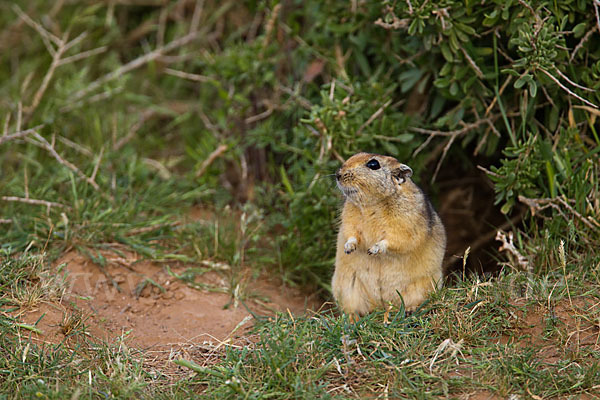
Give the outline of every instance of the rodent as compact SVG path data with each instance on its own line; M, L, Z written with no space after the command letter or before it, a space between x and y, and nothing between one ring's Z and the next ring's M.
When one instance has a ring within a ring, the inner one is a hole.
M336 173L337 186L345 196L338 236L334 275L332 281L333 294L342 311L354 318L368 313L379 308L387 309L390 304L398 306L403 302L407 311L413 311L425 300L428 294L441 286L443 274L442 264L446 245L446 232L441 220L423 191L411 179L413 169L392 157L366 153L358 153L349 158Z

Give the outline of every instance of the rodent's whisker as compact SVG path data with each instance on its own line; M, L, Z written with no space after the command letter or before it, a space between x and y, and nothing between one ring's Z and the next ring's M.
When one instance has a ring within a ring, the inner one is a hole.
M323 178L335 176L335 173L331 174L328 174L317 177L314 179L323 179Z

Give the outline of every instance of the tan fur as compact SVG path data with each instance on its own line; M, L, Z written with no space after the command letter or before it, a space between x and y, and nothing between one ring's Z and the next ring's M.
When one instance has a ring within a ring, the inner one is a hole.
M347 160L336 174L338 185L346 197L341 216L341 224L338 236L335 269L332 286L334 296L343 311L351 315L363 315L377 308L386 309L390 303L399 306L403 300L407 310L413 310L424 301L429 293L442 284L442 264L446 243L446 234L442 222L422 192L410 178L412 172L410 168L391 157L365 153L358 153ZM374 159L379 162L380 168L375 171L365 165Z

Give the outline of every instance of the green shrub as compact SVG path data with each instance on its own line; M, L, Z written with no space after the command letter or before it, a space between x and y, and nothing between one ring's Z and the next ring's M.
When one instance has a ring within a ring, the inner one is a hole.
M484 163L496 188L496 202L507 215L528 207L532 216L522 234L532 241L527 251L542 252L565 238L572 253L599 240L600 224L597 107L600 102L600 42L597 32L597 9L588 1L406 1L348 2L288 1L206 2L196 21L191 8L175 3L141 6L65 3L52 10L42 1L1 5L0 24L12 49L0 55L0 104L9 112L0 118L8 133L41 125L38 132L51 143L54 134L83 146L87 153L60 139L55 149L89 178L98 164L95 189L73 170L31 141L16 141L0 144L0 189L9 196L24 196L24 176L38 198L79 204L76 221L107 218L133 224L177 206L177 198L217 205L249 199L265 209L270 245L287 279L327 283L334 252L337 208L341 202L331 176L344 158L360 150L390 154L413 166L416 179L435 181L440 168L462 170ZM15 251L57 239L48 233L65 222L60 210L22 212L30 206L3 203L1 217L14 216L13 224L0 224ZM72 45L62 58L93 51L90 55L52 68L52 54L61 46L40 36L36 23L55 35L67 33ZM122 204L124 198L139 191L156 194L166 208L145 211ZM219 144L228 148L196 178L204 162ZM148 58L143 55L166 44L168 52ZM145 182L156 182L152 189L143 188ZM195 25L197 36L186 36ZM454 166L454 160L472 160ZM575 229L578 240L567 234ZM112 234L95 236L110 239Z

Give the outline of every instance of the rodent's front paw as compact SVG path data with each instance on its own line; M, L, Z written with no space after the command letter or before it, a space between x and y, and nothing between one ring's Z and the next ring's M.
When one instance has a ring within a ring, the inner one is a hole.
M346 254L349 254L356 250L357 246L357 239L353 236L349 238L348 239L344 245L344 250Z
M387 247L387 241L385 240L381 240L375 244L367 250L367 254L370 255L381 254L386 253Z

